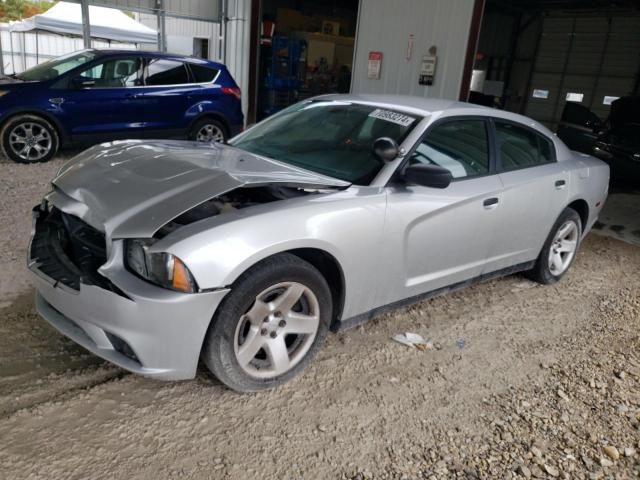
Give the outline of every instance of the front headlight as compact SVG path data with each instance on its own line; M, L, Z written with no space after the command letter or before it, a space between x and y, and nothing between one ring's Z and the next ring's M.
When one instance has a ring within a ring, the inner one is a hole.
M178 257L168 253L153 253L149 252L149 247L156 241L152 239L136 239L126 241L126 265L131 271L147 281L166 288L187 293L193 293L197 291L196 283L188 269Z

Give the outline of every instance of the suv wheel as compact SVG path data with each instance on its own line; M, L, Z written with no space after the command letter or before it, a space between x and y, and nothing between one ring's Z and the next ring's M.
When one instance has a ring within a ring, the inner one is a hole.
M10 119L5 125L0 133L0 137L3 151L7 157L16 162L23 163L30 163L45 162L51 159L57 152L59 145L59 140L57 132L51 123L41 117L33 115L20 115Z
M242 392L252 392L275 387L291 379L309 363L319 348L328 331L332 309L332 298L326 281L317 269L307 262L291 254L280 254L263 261L250 269L237 280L217 311L205 340L202 356L205 364L216 377L230 388Z
M226 129L221 123L216 120L209 118L205 118L196 122L191 129L189 139L205 143L224 143L227 139Z

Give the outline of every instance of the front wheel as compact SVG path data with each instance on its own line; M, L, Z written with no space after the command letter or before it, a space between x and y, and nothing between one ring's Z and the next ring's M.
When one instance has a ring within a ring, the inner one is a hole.
M543 284L551 284L557 282L567 272L574 260L579 246L582 232L582 226L580 217L576 211L570 208L566 208L561 214L555 223L546 241L534 267L528 274L531 279Z
M307 262L291 254L280 254L263 261L250 269L237 280L215 315L205 340L202 357L205 364L216 377L230 388L242 392L252 392L274 387L288 381L305 367L315 355L328 331L332 309L332 298L326 281L317 269Z
M8 120L0 133L2 149L7 157L16 162L23 163L30 163L45 162L51 159L57 152L59 145L59 140L57 132L50 122L38 116L28 115L19 115Z

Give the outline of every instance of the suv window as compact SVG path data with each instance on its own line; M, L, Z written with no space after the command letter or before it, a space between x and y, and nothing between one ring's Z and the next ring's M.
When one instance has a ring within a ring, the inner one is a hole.
M189 77L184 63L178 61L165 59L151 59L147 67L147 76L145 82L146 85L153 86L174 85L185 84L189 83Z
M555 151L552 141L528 129L509 123L496 120L495 123L497 145L500 153L501 166L503 171L507 171L546 164L555 161Z
M128 58L117 57L109 59L94 65L78 74L84 80L92 80L95 82L93 86L87 88L118 88L138 86L141 85L140 76L141 59L136 57Z
M411 158L410 163L423 163L437 165L449 170L454 178L462 178L487 174L490 168L487 126L486 121L479 119L465 119L446 122L435 126L420 143Z
M193 75L195 83L209 83L213 81L219 73L218 69L211 67L190 63L189 66Z

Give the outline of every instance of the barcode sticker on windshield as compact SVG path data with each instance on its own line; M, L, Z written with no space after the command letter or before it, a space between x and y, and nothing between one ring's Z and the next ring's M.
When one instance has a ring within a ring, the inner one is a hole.
M380 109L376 109L368 116L371 117L381 119L400 125L407 127L412 124L415 120L415 118L399 113L391 111Z

